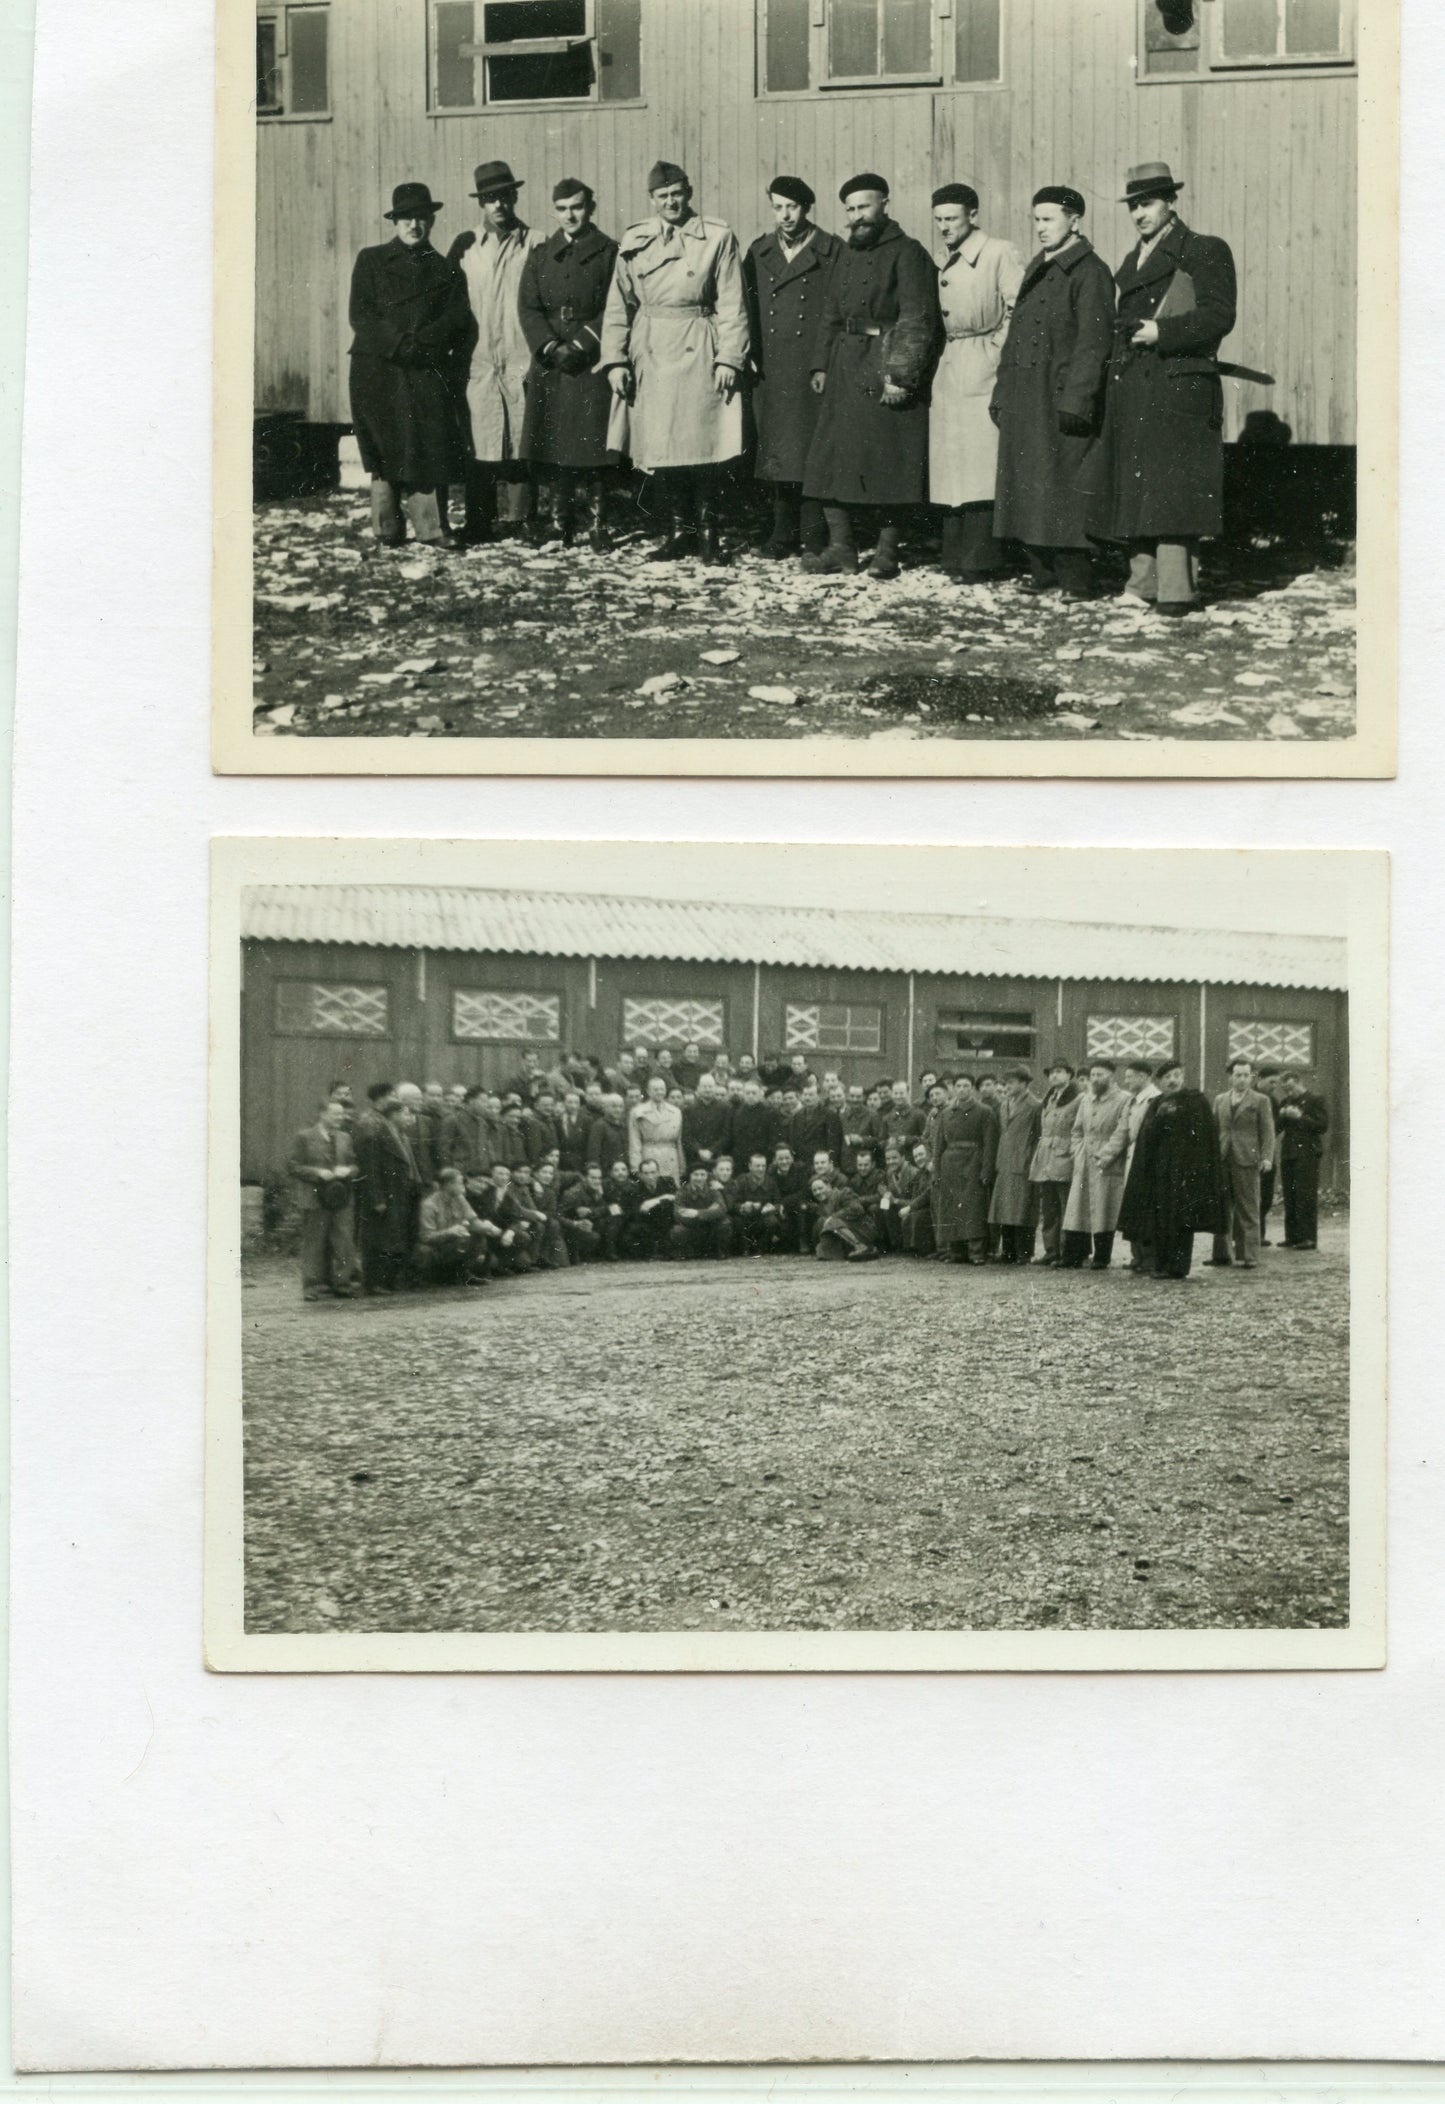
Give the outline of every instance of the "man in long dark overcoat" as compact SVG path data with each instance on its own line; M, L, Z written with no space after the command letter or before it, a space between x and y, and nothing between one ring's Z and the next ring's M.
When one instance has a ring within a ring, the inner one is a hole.
M1284 1222L1284 1247L1296 1250L1314 1250L1318 1242L1318 1199L1323 1137L1329 1127L1329 1113L1324 1098L1308 1090L1298 1074L1288 1072L1280 1081L1277 1115L1280 1175L1283 1190Z
M1128 590L1167 615L1182 616L1197 602L1198 539L1220 535L1223 524L1223 398L1217 352L1236 320L1236 274L1232 252L1223 240L1193 233L1173 209L1181 188L1164 162L1130 169L1125 200L1140 239L1117 273L1118 321L1107 381L1102 435L1086 471L1089 531L1098 539L1127 545L1132 560Z
M544 246L530 250L523 268L519 294L519 318L531 352L520 454L549 477L550 530L544 538L570 542L573 509L580 483L584 488L592 549L602 553L611 545L605 515L609 468L616 460L607 443L612 397L606 375L598 371L601 325L618 244L594 225L595 195L587 184L565 177L554 186L553 203L560 226Z
M760 552L774 560L821 549L827 535L819 503L802 499L802 487L820 402L811 385L816 334L841 242L810 219L816 193L798 177L776 176L768 191L776 225L753 242L744 259L744 277L750 312L754 382L752 400L757 436L755 479L771 486L773 498L772 531Z
M1119 1229L1128 1240L1149 1250L1154 1278L1185 1278L1191 1269L1195 1233L1219 1233L1228 1217L1217 1129L1212 1107L1202 1091L1185 1088L1183 1064L1170 1060L1156 1072L1160 1093L1150 1106L1139 1129L1119 1215Z
M850 179L839 192L849 220L849 239L836 260L813 356L812 386L823 402L805 467L804 496L822 503L829 534L828 548L803 562L811 573L854 572L858 565L851 513L860 505L879 508L879 537L867 574L878 579L896 578L903 512L927 499L930 384L942 338L936 270L929 252L888 216L888 185L882 176L867 171Z
M1085 199L1069 186L1047 186L1033 200L1034 229L1041 248L1025 271L1002 352L991 408L1000 436L993 525L995 538L1017 540L1025 546L1030 572L1023 589L1086 598L1095 595L1084 497L1079 478L1101 422L1103 383L1113 341L1114 285L1110 272L1080 230Z
M962 1075L955 1080L953 1098L940 1112L931 1139L935 1241L940 1252L946 1251L953 1262L983 1264L987 1259L989 1195L995 1174L999 1120L977 1096L971 1078Z
M461 544L446 531L446 487L464 479L468 449L457 397L477 337L462 272L431 246L430 235L441 203L431 198L427 184L397 185L387 217L397 229L392 241L360 251L353 270L349 316L354 335L350 355L350 410L363 465L371 477L371 516L376 535L387 546L403 542L408 519L418 541L450 548Z
M382 1082L368 1089L369 1107L357 1121L353 1145L362 1180L357 1203L362 1285L366 1293L395 1291L403 1281L403 1274L416 1242L416 1218L421 1182L410 1144L397 1119L402 1106L393 1084Z

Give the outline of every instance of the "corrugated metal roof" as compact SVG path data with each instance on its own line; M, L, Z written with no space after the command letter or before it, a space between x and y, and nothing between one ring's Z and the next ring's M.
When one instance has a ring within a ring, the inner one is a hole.
M243 934L263 940L557 956L639 958L1030 978L1178 981L1342 989L1347 985L1346 945L1342 938L985 916L874 913L817 908L457 887L336 885L249 888L243 899Z

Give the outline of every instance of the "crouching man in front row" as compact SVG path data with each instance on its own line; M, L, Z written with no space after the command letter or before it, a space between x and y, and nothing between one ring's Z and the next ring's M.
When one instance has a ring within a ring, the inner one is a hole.
M707 1169L700 1165L694 1168L676 1199L674 1210L674 1223L669 1238L671 1253L676 1258L724 1258L730 1255L732 1246L732 1226L724 1196L710 1181Z
M461 1170L448 1167L441 1172L436 1188L423 1198L420 1205L417 1259L419 1273L428 1284L479 1284L487 1259L489 1234L467 1197Z

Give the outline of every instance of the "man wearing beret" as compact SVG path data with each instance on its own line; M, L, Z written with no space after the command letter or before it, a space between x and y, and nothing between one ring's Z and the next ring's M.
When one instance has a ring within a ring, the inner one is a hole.
M1003 557L992 531L999 436L989 413L1002 348L1025 267L1014 244L986 235L978 225L979 198L972 186L955 181L933 192L934 223L947 252L938 277L945 343L933 384L930 423L930 494L932 503L944 506L942 565L946 573L970 584L998 574Z
M1100 540L1125 544L1132 558L1128 591L1166 615L1183 616L1197 603L1197 540L1221 534L1223 521L1223 400L1218 351L1236 320L1236 274L1232 252L1223 240L1194 233L1174 210L1182 186L1165 163L1148 163L1128 171L1125 199L1140 241L1116 273L1119 320L1108 376L1102 439L1090 463L1089 530Z
M1085 199L1069 185L1038 190L1033 201L1034 228L1040 249L1025 271L1000 361L991 410L1000 435L994 535L1022 542L1030 568L1023 589L1041 593L1061 588L1068 597L1091 598L1095 592L1081 474L1099 428L1104 380L1113 341L1114 285L1111 274L1080 230Z
M605 310L601 360L615 399L612 442L617 451L629 451L636 466L659 479L670 516L670 531L653 559L673 559L697 551L706 564L725 563L719 524L721 468L742 454L744 441L740 378L749 356L749 330L740 251L736 237L726 225L695 213L689 179L680 166L660 160L647 177L652 216L626 230L621 242Z
M398 184L386 217L396 229L392 241L360 251L353 271L349 315L354 335L350 356L350 400L353 425L363 464L371 477L371 517L376 536L386 546L401 544L409 519L417 541L447 547L459 545L447 534L445 508L447 484L464 476L468 449L458 398L477 333L461 273L432 247L430 237L440 205L422 182Z
M609 547L605 513L609 461L607 438L612 393L599 367L602 319L618 245L592 224L596 200L590 187L574 178L562 178L552 190L559 231L525 258L519 294L520 323L532 351L521 446L522 457L549 479L550 537L566 543L571 539L573 507L579 484L585 485L591 545L598 553Z
M941 337L936 271L928 252L888 216L889 185L881 175L869 171L850 178L839 193L849 221L849 237L836 262L813 357L812 385L823 404L808 456L803 495L823 503L830 543L821 554L804 557L804 568L814 573L854 573L858 565L852 515L857 506L877 507L880 514L879 538L867 574L876 579L896 578L903 512L927 499L929 388Z
M464 274L479 334L466 391L474 458L467 489L467 538L484 540L494 528L499 539L520 534L531 511L531 486L521 451L525 406L525 382L532 356L519 316L519 285L528 254L545 239L519 219L516 207L521 184L505 161L491 161L475 168L473 194L480 206L480 228L461 233L449 252Z
M752 356L756 382L752 397L757 431L756 478L773 488L773 523L762 554L777 559L821 548L827 536L820 507L815 501L802 502L802 483L820 402L811 385L814 339L841 242L810 219L816 194L798 177L775 177L768 192L776 227L753 242L743 262L752 331Z

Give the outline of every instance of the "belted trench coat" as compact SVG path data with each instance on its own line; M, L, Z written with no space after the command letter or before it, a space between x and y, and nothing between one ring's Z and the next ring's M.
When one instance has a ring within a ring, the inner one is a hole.
M653 217L628 229L622 238L603 316L601 367L630 369L636 390L626 418L614 412L610 443L645 471L723 463L742 454L744 443L743 401L740 390L727 402L715 391L715 367L725 364L741 375L749 357L749 330L741 258L735 234L723 223L694 215L677 227Z
M530 254L546 237L521 223L501 239L486 229L464 231L453 244L449 254L462 270L479 332L465 392L474 457L481 462L506 462L520 457L525 410L525 383L532 355L520 318L519 296L522 273Z
M802 483L821 402L812 390L811 376L818 326L842 242L825 230L816 227L804 247L786 255L776 231L763 235L752 244L743 262L751 322L754 387L751 398L757 434L755 476L765 482Z
M527 254L518 290L521 328L533 355L525 385L526 403L521 445L521 457L542 463L579 469L601 467L609 459L607 440L612 395L605 376L599 369L602 319L618 244L590 224L571 241L560 231ZM564 344L589 363L571 373L544 362L539 354L551 344Z
M1025 269L1015 245L975 229L941 264L937 283L945 341L931 389L929 492L932 503L951 508L993 500L995 491L999 436L990 414L990 404L1009 321Z
M1065 1231L1093 1235L1109 1233L1116 1229L1123 1194L1129 1138L1129 1112L1132 1100L1123 1089L1113 1085L1101 1097L1088 1090L1080 1097L1072 1134L1073 1178L1063 1223Z
M936 270L929 252L888 219L876 244L863 248L841 243L811 363L828 375L806 467L805 495L827 503L897 506L926 500L929 444L929 390L941 341ZM880 400L885 379L909 392L907 405L886 408Z
M1003 348L993 399L999 427L999 452L993 528L995 536L1038 547L1087 547L1086 498L1079 479L1099 429L1104 378L1113 343L1114 285L1110 271L1081 236L1062 252L1036 254L1025 272ZM1091 429L1081 436L1060 430L1060 411L1086 421Z

